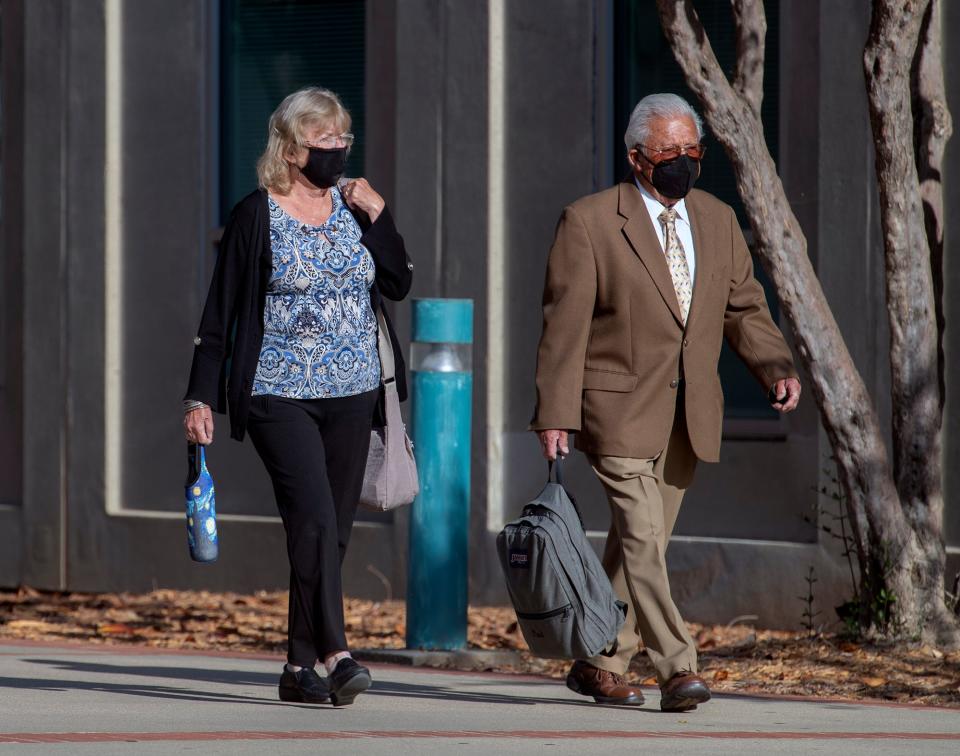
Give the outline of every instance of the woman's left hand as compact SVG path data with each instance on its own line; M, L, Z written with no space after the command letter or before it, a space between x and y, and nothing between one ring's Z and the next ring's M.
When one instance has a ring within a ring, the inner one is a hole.
M341 187L341 193L344 199L351 208L362 210L369 216L371 223L375 221L382 211L385 205L383 198L372 188L365 178L358 178L349 181Z

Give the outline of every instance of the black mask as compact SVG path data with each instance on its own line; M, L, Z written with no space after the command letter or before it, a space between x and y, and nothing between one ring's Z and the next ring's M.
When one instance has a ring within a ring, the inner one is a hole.
M681 199L689 193L699 175L699 162L684 154L672 160L655 164L652 172L651 183L657 191L665 197L672 199Z
M347 148L343 147L328 149L309 147L309 154L306 165L301 169L302 174L306 177L309 182L318 188L328 188L336 184L343 174L345 170L347 159Z

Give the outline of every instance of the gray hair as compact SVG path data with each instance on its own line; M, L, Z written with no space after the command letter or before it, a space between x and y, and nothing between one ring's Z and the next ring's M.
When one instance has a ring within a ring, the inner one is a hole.
M663 118L690 117L695 124L700 140L704 135L702 118L684 98L672 93L658 93L649 95L640 100L632 112L624 137L624 141L628 151L638 144L646 144L649 137L650 122L654 119Z

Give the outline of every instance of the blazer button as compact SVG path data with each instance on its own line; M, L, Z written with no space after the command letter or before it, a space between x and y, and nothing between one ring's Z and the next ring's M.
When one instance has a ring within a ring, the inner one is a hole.
M193 339L193 343L196 345L200 345L202 340L201 341L201 337L197 336Z
M682 343L684 348L689 346L689 342L688 339L684 338Z
M412 262L408 262L407 265L408 270L412 271L414 268L414 266Z
M670 382L670 387L673 388L677 388L678 386L678 381L679 380L675 379Z

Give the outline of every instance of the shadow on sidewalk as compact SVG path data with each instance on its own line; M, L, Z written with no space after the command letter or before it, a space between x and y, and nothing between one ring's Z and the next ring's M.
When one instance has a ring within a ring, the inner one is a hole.
M75 690L95 691L154 698L214 703L238 703L315 709L316 705L286 703L272 698L239 695L167 685L155 685L73 679L69 676L87 678L98 675L133 676L242 687L256 686L268 689L272 697L280 674L235 670L210 669L198 667L139 666L37 658L25 658L22 662L46 666L69 675L54 679L0 677L0 688L58 691ZM659 709L598 704L584 697L569 698L503 694L480 689L470 690L451 688L444 685L431 685L379 680L375 677L373 686L366 694L380 697L483 704L584 706L660 714ZM508 682L511 687L534 685L527 681ZM505 684L502 680L477 687ZM563 683L557 682L558 691Z
M205 691L175 686L104 682L74 679L68 676L54 679L0 677L0 688L58 691L75 690L97 691L154 698L215 703L238 703L309 708L317 708L313 705L284 703L278 700L210 691ZM226 685L273 687L278 683L279 674L197 668L123 665L31 658L22 662L42 665L75 676L93 676L99 674L119 676L139 676Z
M648 706L645 710L642 706L624 706L600 704L581 696L574 698L562 698L510 695L481 691L470 691L451 689L444 686L433 686L387 681L376 681L367 694L401 698L416 698L448 702L454 701L485 704L534 705L555 705L611 709L622 711L633 711L659 714L659 708L655 711ZM563 688L563 684L558 682L558 689ZM501 679L497 684L504 684Z

